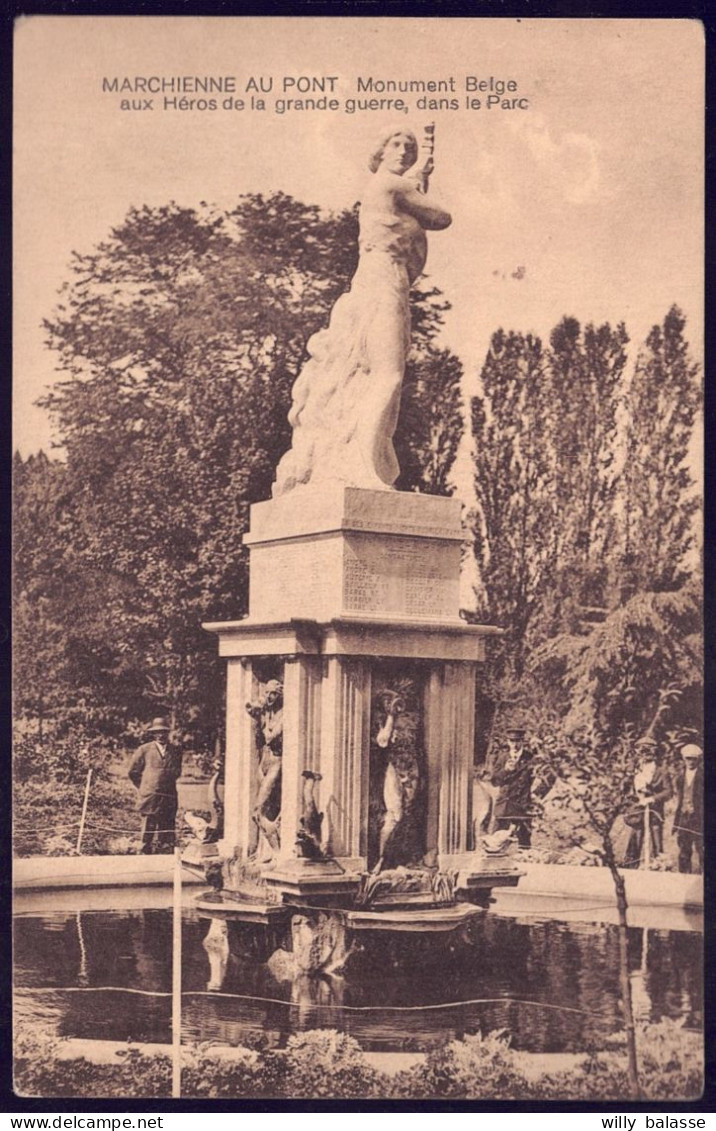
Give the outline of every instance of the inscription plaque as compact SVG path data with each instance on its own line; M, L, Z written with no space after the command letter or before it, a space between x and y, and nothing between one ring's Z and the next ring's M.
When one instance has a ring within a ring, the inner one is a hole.
M425 617L448 618L458 615L459 546L453 543L441 544L436 541L397 536L381 539L355 535L346 538L345 548L343 600L346 613L385 613Z

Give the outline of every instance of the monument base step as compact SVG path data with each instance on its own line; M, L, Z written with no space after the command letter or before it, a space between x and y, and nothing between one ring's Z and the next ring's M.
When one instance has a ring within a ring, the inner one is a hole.
M336 861L321 861L295 860L280 865L273 870L265 873L265 879L271 888L280 892L285 902L299 900L305 905L313 898L320 900L328 899L334 902L336 897L343 898L352 896L358 889L360 881L359 874L345 871Z
M391 909L379 910L354 910L346 913L346 922L348 927L354 930L378 930L398 932L444 932L454 930L475 916L483 913L482 909L466 902L460 902L450 906L435 908Z
M282 921L289 915L290 909L284 904L273 902L223 899L212 891L196 897L194 905L201 916L236 922L262 924L266 925Z

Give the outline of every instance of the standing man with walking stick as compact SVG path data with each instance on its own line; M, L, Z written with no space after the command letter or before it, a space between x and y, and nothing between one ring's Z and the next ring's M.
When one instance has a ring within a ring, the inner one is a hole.
M703 784L702 749L698 745L690 743L682 747L680 752L682 763L677 775L676 784L677 804L674 818L673 827L678 848L678 870L682 873L701 872L703 868ZM694 869L694 854L696 866Z
M128 776L138 791L138 808L143 818L141 837L143 854L170 852L174 849L177 805L177 790L176 783L181 773L182 761L181 752L169 745L169 721L160 717L153 720L148 730L152 740L140 746L131 758L128 769Z

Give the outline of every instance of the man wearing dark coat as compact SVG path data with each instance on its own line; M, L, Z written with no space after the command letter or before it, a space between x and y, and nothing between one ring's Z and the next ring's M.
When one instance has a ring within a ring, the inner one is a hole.
M513 728L507 731L508 747L506 759L500 767L491 774L491 782L499 788L494 805L494 817L497 829L507 828L514 823L517 841L520 847L530 847L531 841L533 768L532 762L533 752L524 745L524 729Z
M703 868L703 786L702 751L700 747L694 744L687 744L680 750L682 763L676 775L676 786L677 804L674 816L673 828L678 846L678 871L684 873L690 873L693 869L693 858L695 853L697 865L696 871L701 872Z
M181 773L182 765L181 753L167 744L170 728L166 718L154 718L147 732L153 736L152 740L140 746L131 758L128 768L128 776L138 791L138 808L143 818L141 836L142 854L151 854L154 846L159 853L173 850L174 845L177 804L177 790L176 783Z

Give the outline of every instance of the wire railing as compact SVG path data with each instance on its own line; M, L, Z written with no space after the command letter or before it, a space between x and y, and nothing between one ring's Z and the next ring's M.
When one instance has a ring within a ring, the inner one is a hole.
M353 1005L341 1003L304 1002L253 994L244 994L220 990L181 990L182 999L199 997L238 1000L276 1005L288 1008L307 1008L318 1011L357 1013L378 1013L382 1015L388 1012L413 1013L441 1010L452 1010L479 1005L516 1005L581 1015L596 1018L612 1018L612 1011L595 1011L531 999L508 996L463 999L417 1005L382 1004L378 1005ZM32 987L16 987L21 991L33 995L79 994L104 992L109 993L124 993L151 997L172 998L172 991L146 990L133 987L100 985L94 986Z
M107 822L105 817L98 818L88 813L93 770L89 769L85 785L81 812L73 821L53 822L50 827L21 819L13 821L13 832L16 844L20 850L27 849L27 842L33 843L33 838L39 839L39 850L34 853L43 856L47 835L65 835L66 841L70 832L77 828L77 838L74 850L68 845L67 856L81 856L83 839L86 831L100 837L108 835L124 838L119 855L127 855L127 849L134 849L137 854L150 855L149 846L142 845L143 825L135 822L119 824ZM619 861L619 866L628 869L652 870L662 840L665 823L663 815L647 804L644 809L642 826L633 828L632 837L637 839L637 854ZM702 840L702 833L687 826L672 824L672 836L683 833ZM512 814L510 820L519 824L531 826L535 814ZM513 853L519 860L532 850L530 846L518 843L513 848ZM173 828L153 831L159 836L174 840L175 832ZM94 856L106 856L117 855L109 851L95 851L88 854ZM663 855L656 870L663 870ZM701 849L696 854L700 863ZM165 855L160 846L158 854ZM655 827L660 831L657 839Z

